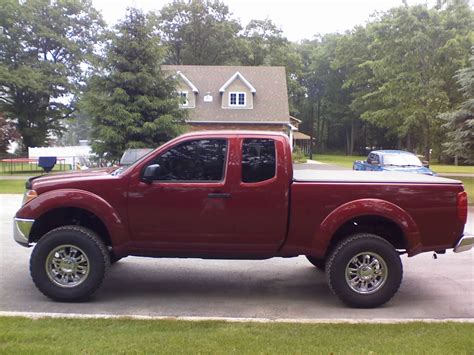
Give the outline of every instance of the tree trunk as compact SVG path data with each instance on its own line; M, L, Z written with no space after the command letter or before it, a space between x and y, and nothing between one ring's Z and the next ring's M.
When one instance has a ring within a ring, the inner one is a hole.
M346 155L353 155L355 139L354 140L355 132L355 123L354 119L351 119L351 124L350 129L346 129Z
M317 123L318 130L316 135L317 139L317 141L316 143L318 147L321 147L322 141L322 128L321 109L321 98L318 98L317 107L317 117L318 125Z
M346 140L345 145L345 154L348 155L348 152L350 144L349 144L350 139L348 130L346 128L345 132L345 136Z
M351 131L350 146L349 155L353 155L355 142L355 121L353 118L351 121Z
M324 133L326 129L326 119L324 115L322 118L321 132L320 139L319 137L321 144L321 150L324 151L325 151L326 147L326 140L324 138Z

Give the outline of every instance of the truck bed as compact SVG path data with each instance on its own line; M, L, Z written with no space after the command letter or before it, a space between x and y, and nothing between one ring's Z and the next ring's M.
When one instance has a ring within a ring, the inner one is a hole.
M302 170L294 170L293 175L293 181L298 182L338 182L375 183L404 183L427 184L461 184L461 181L446 178L431 176L423 174L412 174L393 172L358 171L348 170L322 170L304 169Z

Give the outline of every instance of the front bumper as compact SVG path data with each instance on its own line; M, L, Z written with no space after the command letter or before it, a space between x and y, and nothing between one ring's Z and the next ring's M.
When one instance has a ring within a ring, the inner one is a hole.
M465 234L458 242L454 248L453 251L457 253L467 251L474 247L474 235Z
M29 241L29 237L31 229L35 220L33 219L26 219L14 217L13 232L13 236L15 241L19 244L23 246L27 247L31 246Z

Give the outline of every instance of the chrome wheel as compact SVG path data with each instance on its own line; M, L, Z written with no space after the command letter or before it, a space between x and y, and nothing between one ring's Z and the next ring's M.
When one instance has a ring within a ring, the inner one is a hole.
M375 253L369 252L362 252L353 257L348 263L345 270L346 281L349 287L354 291L360 294L370 294L374 293L384 285L387 279L388 273L387 264L381 256Z
M51 251L47 257L45 265L47 274L50 280L60 287L69 288L78 286L86 280L89 274L90 268L90 263L88 258L84 251L76 246L72 245L60 245Z

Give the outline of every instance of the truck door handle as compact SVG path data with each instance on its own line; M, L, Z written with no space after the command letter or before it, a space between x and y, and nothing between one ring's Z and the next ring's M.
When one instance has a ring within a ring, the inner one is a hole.
M208 196L208 198L215 199L226 199L230 197L232 195L229 193L209 193Z

